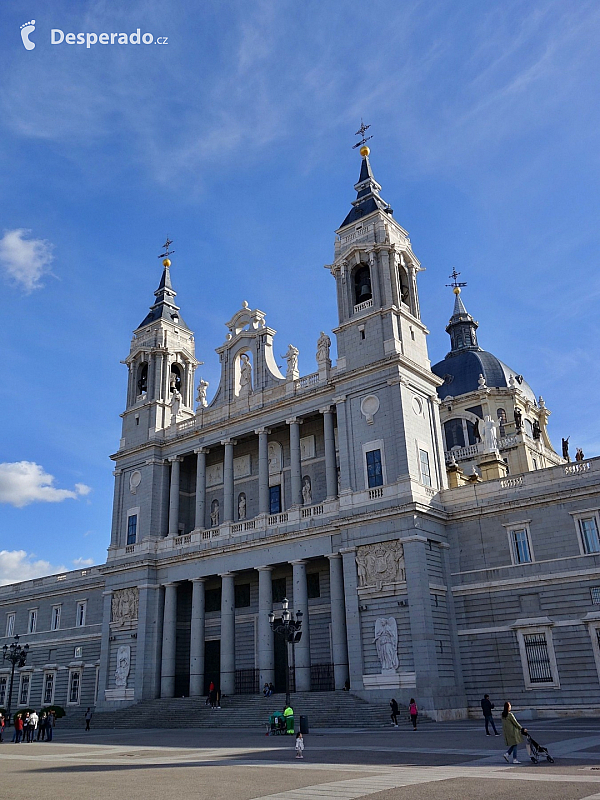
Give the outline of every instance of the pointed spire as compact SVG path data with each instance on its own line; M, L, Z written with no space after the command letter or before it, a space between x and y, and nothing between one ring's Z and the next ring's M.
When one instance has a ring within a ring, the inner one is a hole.
M169 250L169 246L172 242L167 238L164 248L165 252L158 257L163 259L163 270L160 282L157 289L154 293L156 300L154 304L150 307L150 311L140 325L139 329L160 319L175 323L182 328L188 328L179 313L179 308L174 302L176 294L172 286L170 272L171 261L167 256L174 252Z
M376 210L380 210L392 215L392 208L380 197L381 185L375 180L369 160L370 149L365 142L373 137L365 137L365 132L371 125L365 126L361 119L361 127L357 133L362 137L360 141L354 145L353 149L359 147L362 158L359 180L354 187L357 193L356 200L352 202L353 207L344 220L340 227L342 228L361 219Z
M446 330L451 339L451 350L448 355L456 354L465 350L478 350L482 349L478 345L476 332L478 327L478 323L474 319L468 312L461 298L461 287L468 285L465 283L458 283L457 278L459 274L454 268L450 277L453 278L453 282L447 286L452 286L455 297L453 313Z

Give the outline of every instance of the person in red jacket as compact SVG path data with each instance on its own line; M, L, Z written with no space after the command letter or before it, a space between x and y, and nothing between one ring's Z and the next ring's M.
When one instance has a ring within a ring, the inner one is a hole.
M20 743L23 735L23 729L24 725L22 715L17 713L15 720L15 733L13 741L16 743Z

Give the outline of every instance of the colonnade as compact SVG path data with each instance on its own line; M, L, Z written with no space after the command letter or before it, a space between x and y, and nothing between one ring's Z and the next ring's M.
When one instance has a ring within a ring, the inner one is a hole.
M342 555L334 553L326 555L329 562L332 641L332 656L336 689L343 689L349 676L346 617ZM273 609L272 592L272 565L256 567L258 574L258 603L256 657L255 667L259 669L259 687L275 680L274 637L269 621L269 613ZM235 572L221 573L220 651L220 687L223 694L232 695L235 691L236 651L235 640ZM305 559L291 560L293 587L293 610L302 612L302 637L295 647L295 683L297 691L309 691L311 686L310 621ZM204 653L206 628L205 587L206 576L192 579L192 599L190 641L190 696L202 696L204 688ZM173 697L175 690L176 656L177 598L178 582L164 583L164 593L160 697Z
M230 437L212 445L199 447L193 450L197 458L195 515L194 529L205 529L206 517L206 456L212 447L219 445L224 447L223 472L223 488L224 496L222 522L234 522L235 494L233 461L235 440ZM338 492L337 468L335 447L333 409L329 406L319 410L323 417L323 425L326 478L326 499L334 499ZM296 417L285 420L289 430L290 449L291 507L302 505L302 470L300 440L300 427L302 420ZM270 513L269 489L268 428L260 428L253 431L258 438L258 484L259 514L266 514ZM168 536L179 535L179 499L181 454L168 458L171 465L171 475L169 497Z

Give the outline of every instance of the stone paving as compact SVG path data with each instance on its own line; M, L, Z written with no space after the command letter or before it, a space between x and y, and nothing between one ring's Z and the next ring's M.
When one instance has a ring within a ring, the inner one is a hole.
M89 733L57 729L54 742L13 745L10 741L0 745L0 784L5 795L17 800L38 800L41 795L67 800L97 800L104 796L150 800L168 798L203 798L219 800L351 800L368 796L372 800L472 800L476 798L542 800L600 800L600 720L560 720L530 722L530 729L555 757L556 763L530 764L523 746L519 751L520 765L508 765L502 760L503 737L486 737L479 722L469 721L428 725L416 732L392 729L382 731L320 730L307 735L304 761L294 759L293 737L268 737L249 730L93 730Z

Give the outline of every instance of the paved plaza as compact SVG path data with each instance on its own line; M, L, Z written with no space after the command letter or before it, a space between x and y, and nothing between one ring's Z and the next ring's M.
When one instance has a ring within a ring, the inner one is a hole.
M62 800L113 797L150 800L168 798L210 798L216 800L315 800L319 798L346 800L370 796L371 800L469 800L482 797L500 800L517 797L550 800L600 800L600 720L545 720L531 724L531 729L557 760L555 764L532 765L521 747L519 766L508 765L502 760L503 737L486 737L479 722L469 721L423 725L416 733L407 728L370 732L343 730L314 731L306 737L305 760L295 760L292 737L267 737L257 730L118 730L66 731L57 726L55 742L13 745L10 741L0 745L0 772L4 794L16 800L53 796Z

